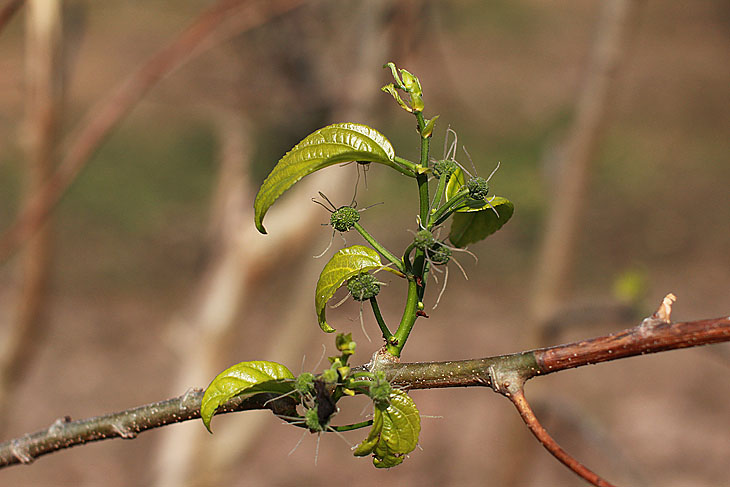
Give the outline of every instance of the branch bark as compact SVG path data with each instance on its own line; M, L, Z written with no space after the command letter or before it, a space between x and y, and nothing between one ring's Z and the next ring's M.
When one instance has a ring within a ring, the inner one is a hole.
M394 385L412 389L426 389L452 387L489 387L502 394L514 383L523 383L531 378L582 366L652 353L730 341L730 316L689 322L669 323L654 315L635 327L616 333L558 346L505 355L477 359L445 362L409 363L376 362L375 366L370 368L384 371L389 381ZM194 390L179 397L105 416L77 421L62 417L47 429L0 444L0 468L11 465L31 462L37 457L84 443L117 437L132 438L141 432L170 424L198 418L202 391ZM259 395L246 399L234 398L221 408L222 413L254 409L271 409L275 414L290 415L294 402L288 398L281 398L264 405L272 396Z

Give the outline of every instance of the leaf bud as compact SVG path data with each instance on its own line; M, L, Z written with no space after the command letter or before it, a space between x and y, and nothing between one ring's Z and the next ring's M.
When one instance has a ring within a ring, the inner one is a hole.
M425 251L435 244L435 239L433 235L430 231L423 229L416 233L414 239L414 246L419 249Z
M477 200L484 200L488 194L489 188L487 181L481 177L475 177L470 179L467 183L467 187L471 198Z
M365 301L377 296L380 290L380 284L373 275L366 273L362 273L350 278L347 282L347 288L352 297L357 301Z
M360 221L360 214L355 208L348 206L344 206L332 212L330 219L330 225L336 230L340 232L346 232L352 229L356 222Z
M438 179L445 177L447 182L454 173L458 168L458 165L454 161L446 159L437 161L433 165L433 172L434 176Z
M451 258L452 254L452 250L440 242L436 242L426 250L426 254L430 262L436 265L444 265L448 263Z

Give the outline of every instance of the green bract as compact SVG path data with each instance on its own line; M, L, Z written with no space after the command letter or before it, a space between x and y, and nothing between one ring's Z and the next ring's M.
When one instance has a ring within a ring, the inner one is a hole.
M379 268L382 266L378 253L374 250L361 245L357 245L350 247L344 248L335 253L323 269L317 283L315 295L315 306L320 327L326 332L332 332L336 330L327 324L325 314L326 304L342 284L348 279L363 272Z
M390 468L403 462L406 454L414 450L417 445L420 432L420 417L419 412L412 400L404 391L393 389L389 397L389 403L385 408L376 407L372 427L368 436L354 451L354 456L366 456L372 454L374 465L379 468Z
M210 431L210 422L217 409L231 398L243 393L250 394L267 392L285 394L292 391L294 387L293 382L284 380L294 378L293 374L284 366L275 362L263 361L251 361L237 364L227 369L215 377L205 392L201 404L201 417L206 427Z
M391 144L380 132L365 125L353 123L338 123L319 129L308 136L282 157L263 183L256 197L254 204L256 228L262 233L267 233L262 222L267 211L284 192L306 175L335 164L351 161L376 162L391 165L395 156L394 150Z

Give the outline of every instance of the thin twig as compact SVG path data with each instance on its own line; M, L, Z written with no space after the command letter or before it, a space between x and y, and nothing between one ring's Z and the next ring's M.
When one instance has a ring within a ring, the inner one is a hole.
M222 0L204 12L173 42L159 51L136 71L106 98L89 111L80 128L70 140L65 156L54 174L33 200L20 214L0 238L0 262L4 261L40 227L71 184L110 132L150 89L166 76L206 49L214 46L207 40L216 36L218 27L229 21L234 13L244 19L237 27L237 34L259 26L284 13L302 4L302 0L271 0L259 1L237 0ZM240 7L249 7L236 12Z
M515 406L524 422L533 434L544 447L557 459L572 471L596 487L614 487L614 485L605 480L590 470L560 447L558 443L552 438L539 422L524 395L521 387L509 394L505 394L512 402Z

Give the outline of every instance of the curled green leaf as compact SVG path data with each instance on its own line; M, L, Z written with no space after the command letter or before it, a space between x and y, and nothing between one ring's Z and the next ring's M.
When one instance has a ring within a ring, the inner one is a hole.
M452 198L465 184L465 179L463 171L458 165L457 167L453 172L450 177L447 184L445 194L447 200Z
M294 382L286 379L294 379L293 374L284 366L275 362L263 361L250 361L237 364L227 369L215 377L211 383L205 391L201 404L201 417L206 427L210 432L210 422L217 409L223 404L232 398L243 393L250 394L267 392L285 394L292 391L294 387Z
M374 465L378 468L390 468L403 462L405 455L414 450L417 445L420 432L420 415L412 399L403 390L393 389L389 398L389 405L383 409L376 407L372 427L368 436L354 451L354 456L366 456L372 454Z
M511 218L514 212L514 204L504 197L487 197L485 201L467 198L463 206L456 210L453 216L449 237L450 241L457 247L464 247L469 244L477 242L484 239L498 230ZM446 186L446 195L447 199L457 194L466 184L463 171L459 168L452 175Z
M315 306L319 324L323 331L330 333L336 330L327 324L325 315L326 303L346 280L358 274L382 267L379 255L374 249L360 245L344 248L335 253L330 260L324 267L317 282L315 294Z
M394 85L391 83L382 87L382 91L383 91L391 95L401 107L405 110L409 112L413 111L409 105L405 102L397 91Z
M449 235L449 239L456 247L464 247L469 244L481 241L501 228L512 216L514 212L514 204L504 197L493 197L479 208L468 208L457 211L453 216Z
M256 228L262 233L267 233L262 222L267 211L280 196L293 185L308 174L335 164L351 161L372 162L394 165L395 152L390 142L378 131L365 125L353 123L338 123L321 128L308 136L282 157L263 183L255 199L254 206Z

